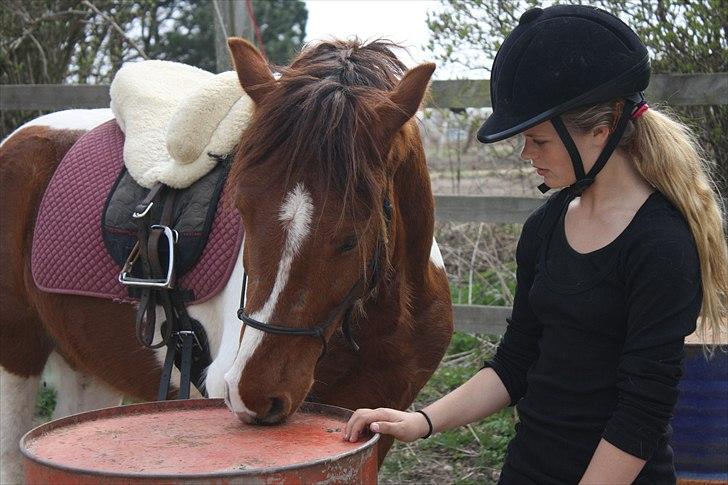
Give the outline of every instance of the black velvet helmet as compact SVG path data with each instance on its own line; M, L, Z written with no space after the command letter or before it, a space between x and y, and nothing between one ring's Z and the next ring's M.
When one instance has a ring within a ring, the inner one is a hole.
M618 143L631 113L644 100L641 93L649 84L650 66L647 50L635 33L617 17L597 8L578 5L560 5L543 9L535 8L524 13L517 26L506 39L496 55L491 75L491 97L493 112L480 129L477 136L480 142L489 143L501 140L522 132L544 121L551 120L571 155L579 187L571 186L579 193L591 183ZM585 175L579 155L559 115L576 108L621 98L625 100L624 113L617 125L605 149L614 144L601 162L596 163L590 174Z

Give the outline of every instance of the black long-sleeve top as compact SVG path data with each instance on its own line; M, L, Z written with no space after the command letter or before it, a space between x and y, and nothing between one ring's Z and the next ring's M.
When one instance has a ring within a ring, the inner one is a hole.
M561 191L530 216L524 226L517 250L517 286L511 319L495 357L485 365L492 367L504 384L519 415L516 436L509 445L501 479L504 484L558 484L577 483L583 475L601 438L629 454L648 461L634 483L664 484L675 482L669 421L678 396L677 384L682 372L684 337L694 331L702 300L699 258L692 235L684 218L661 193L652 193L627 227L611 244L585 255L572 250L566 239L563 220L570 197Z

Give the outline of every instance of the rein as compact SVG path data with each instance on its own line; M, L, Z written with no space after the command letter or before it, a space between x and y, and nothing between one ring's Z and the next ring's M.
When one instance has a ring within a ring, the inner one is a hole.
M262 322L254 319L245 312L245 298L247 286L247 272L244 272L241 293L240 306L237 313L239 319L246 325L269 334L288 336L306 336L320 339L322 344L322 351L319 360L327 353L327 341L325 337L325 332L343 313L342 326L342 331L347 341L354 351L358 352L360 348L351 334L350 323L351 310L357 300L362 300L372 294L379 280L379 274L381 270L380 260L384 245L383 238L379 238L377 244L369 264L371 271L371 278L367 286L364 275L354 284L340 303L330 311L326 320L322 323L311 328L297 328ZM386 223L388 233L392 217L392 206L386 197L383 203L383 211ZM365 291L368 287L369 291Z

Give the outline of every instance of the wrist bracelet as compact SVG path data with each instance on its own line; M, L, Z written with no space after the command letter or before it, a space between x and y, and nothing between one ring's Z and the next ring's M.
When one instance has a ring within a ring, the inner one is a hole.
M425 439L429 437L430 437L433 432L433 426L431 421L429 417L425 412L421 410L417 410L416 412L422 414L425 418L429 427L428 433L424 436L419 439Z

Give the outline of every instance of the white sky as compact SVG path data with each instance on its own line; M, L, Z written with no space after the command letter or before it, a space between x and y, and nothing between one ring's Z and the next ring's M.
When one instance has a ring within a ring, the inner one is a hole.
M438 9L441 3L436 0L305 0L308 11L308 21L306 27L306 41L328 39L333 37L346 38L357 36L361 39L387 38L404 46L409 50L410 58L403 54L398 55L409 67L419 62L434 61L433 56L425 49L430 34L426 22L427 12ZM454 68L438 65L438 69L435 73L435 78L442 79L455 78L459 73Z

